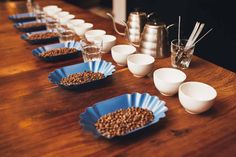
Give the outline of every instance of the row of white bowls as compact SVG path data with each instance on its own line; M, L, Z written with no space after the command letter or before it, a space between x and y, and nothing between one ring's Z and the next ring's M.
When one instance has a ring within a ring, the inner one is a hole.
M93 24L89 23L85 23L84 19L73 19L76 17L68 12L64 11L60 8L54 5L43 7L43 11L47 14L59 20L60 24L67 24L67 27L75 31L77 35L81 36L85 36L88 41L93 42L99 40L103 40L103 45L102 52L107 54L110 50L113 60L120 66L128 66L129 71L136 77L144 77L152 71L155 60L152 56L149 55L136 53L136 48L131 45L116 45L116 37L112 35L106 35L106 31L98 29L92 30ZM186 74L178 69L170 68L161 68L154 71L153 76L155 87L159 90L162 95L168 96L172 96L178 93L179 101L186 111L192 114L198 114L203 112L207 110L212 106L217 95L217 93L215 89L209 85L199 82L187 82L183 83L186 79Z
M178 93L179 99L181 104L185 109L188 112L192 114L198 114L208 110L212 106L217 95L217 93L215 89L209 85L199 82L189 82L183 83L187 77L185 73L180 70L172 68L162 68L155 70L153 74L153 78L155 86L160 93L165 96L172 96ZM155 60L153 57L145 54L140 54L136 53L136 48L130 45L117 45L111 48L112 57L117 64L121 66L128 66L129 71L136 77L144 77L152 71Z
M116 43L116 37L112 35L107 35L105 30L97 29L92 30L93 28L93 24L91 23L86 23L85 20L81 19L75 19L74 20L75 16L66 11L62 11L62 9L55 5L51 5L43 8L43 11L48 15L53 17L58 20L60 24L65 25L70 29L74 31L77 35L83 38L85 37L88 41L92 42L96 41L101 40L103 41L103 45L102 52L107 54Z
M207 111L212 106L217 95L217 93L215 89L209 85L206 84L201 82L194 82L194 81L182 83L186 80L186 76L187 77L185 73L177 69L171 68L161 68L154 71L153 76L155 87L159 90L162 95L168 96L172 96L178 93L179 100L181 104L185 109L188 113L194 114L198 114Z
M50 5L45 7L44 6L43 10L45 14L50 16L56 19L60 24L65 25L72 30L78 35L80 36L84 36L85 32L92 29L93 28L93 24L91 23L87 23L82 19L74 19L75 17L75 15L71 14L67 11L62 11L62 9L55 5Z

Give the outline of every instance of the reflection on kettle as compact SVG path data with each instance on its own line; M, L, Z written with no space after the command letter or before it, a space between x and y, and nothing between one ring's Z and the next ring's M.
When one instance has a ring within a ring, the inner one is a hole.
M119 32L116 26L116 24L113 16L109 13L107 13L108 16L112 18L113 22L114 29L119 35L126 36L130 43L135 45L139 44L142 31L143 31L143 28L147 21L147 20L153 13L148 14L148 15L144 12L134 11L136 12L131 12L129 15L127 23L126 23L122 21L122 22L126 27L125 32Z
M168 36L168 29L172 26L175 24L172 24L168 26L167 26L163 23L147 23L144 28L143 32L142 33L140 45L140 52L146 54L148 54L154 57L155 58L162 58L166 57L170 55Z

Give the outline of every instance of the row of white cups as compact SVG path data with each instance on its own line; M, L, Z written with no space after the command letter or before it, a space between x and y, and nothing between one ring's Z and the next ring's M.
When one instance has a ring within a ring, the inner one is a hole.
M62 9L55 5L51 5L43 8L43 10L46 14L55 18L62 24L66 24L68 28L72 29L75 33L81 37L85 37L87 40L92 42L98 38L102 38L103 44L102 52L107 53L111 51L112 59L120 66L128 66L129 71L136 77L143 77L149 74L152 70L155 62L155 58L149 55L145 54L136 53L136 48L131 45L116 45L116 37L112 35L106 35L106 30L97 29L93 29L93 23L87 23L82 19L75 19L74 20L75 16L66 11L62 11ZM153 76L155 87L159 90L162 95L168 96L172 96L178 93L178 96L181 104L185 109L189 113L194 114L198 114L208 110L212 106L217 95L216 90L211 86L201 82L197 82L193 81L184 83L187 77L185 73L180 70L173 68L161 68L154 71Z

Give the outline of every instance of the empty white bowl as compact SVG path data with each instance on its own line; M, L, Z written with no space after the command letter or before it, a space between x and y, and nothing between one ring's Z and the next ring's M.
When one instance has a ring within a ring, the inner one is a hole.
M180 85L179 90L179 99L181 104L185 109L188 113L194 114L198 114L203 112L206 111L211 108L217 95L217 93L215 89L209 85L199 82L187 82Z
M85 33L85 38L90 42L94 42L96 38L101 37L106 34L106 31L99 29L93 29L95 30L90 30L86 32Z
M44 7L43 6L43 11L46 12L50 10L52 10L58 8L58 6L56 5L49 5Z
M103 35L102 37L98 37L95 39L95 43L97 41L101 41L101 39L103 43L102 52L103 53L108 53L111 49L116 43L116 37L112 35Z
M152 71L152 70L154 63L155 60L154 57L151 56L146 54L132 54L127 57L128 68L132 74L136 77L143 77L145 76Z
M71 14L67 15L61 18L59 18L59 23L63 25L64 25L69 21L75 18L75 15L74 15Z
M76 26L73 27L73 29L76 33L78 35L81 37L83 37L86 31L87 32L89 29L90 31L93 27L93 24L89 23L83 23L83 24Z
M70 13L66 11L62 11L60 12L59 12L53 15L54 18L59 19L64 17L70 14Z
M117 46L113 46L111 49L111 54L114 61L120 66L126 66L127 64L127 57L132 54L136 52L136 48L134 46L130 45L115 45Z
M56 14L62 11L62 9L60 8L52 8L54 9L49 9L45 11L46 14L50 16L54 16Z
M186 74L183 72L177 69L171 68L161 68L154 71L153 76L155 87L159 90L162 95L169 96L175 95L178 91L180 84L184 82L186 78Z
M85 21L82 19L74 19L70 20L67 24L67 27L71 29L74 29L74 27L78 26L84 23Z

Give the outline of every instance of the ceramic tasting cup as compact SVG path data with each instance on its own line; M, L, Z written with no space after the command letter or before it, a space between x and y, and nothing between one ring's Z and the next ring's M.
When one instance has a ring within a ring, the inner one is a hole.
M154 57L151 56L146 54L132 54L127 57L128 68L131 73L136 77L143 77L145 76L152 71L153 66L155 61Z
M111 54L114 61L120 66L126 66L127 64L127 57L132 54L136 52L136 48L134 46L130 45L115 45L117 46L113 46L111 49Z
M161 94L167 96L171 96L175 95L178 91L179 86L184 82L186 78L186 74L183 72L177 69L171 68L161 68L154 71L153 76L155 87L159 90Z
M181 104L185 109L188 113L193 114L198 114L206 111L211 108L214 103L217 93L215 89L209 85L199 82L186 82L179 86L179 91L178 96L179 94L179 100Z

